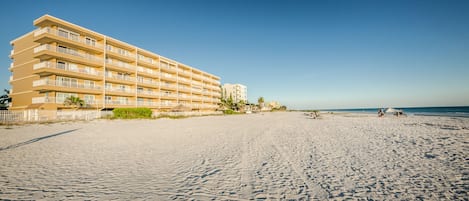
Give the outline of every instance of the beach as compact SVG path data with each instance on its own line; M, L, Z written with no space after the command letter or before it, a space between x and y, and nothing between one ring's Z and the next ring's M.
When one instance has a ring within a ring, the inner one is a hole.
M0 127L0 199L41 200L108 200L112 199L129 200L353 200L468 200L469 182L469 118L425 116L391 117L379 118L375 115L346 113L323 114L317 119L313 119L300 112L270 112L258 114L196 117L181 119L133 120L98 120L87 122L70 122Z

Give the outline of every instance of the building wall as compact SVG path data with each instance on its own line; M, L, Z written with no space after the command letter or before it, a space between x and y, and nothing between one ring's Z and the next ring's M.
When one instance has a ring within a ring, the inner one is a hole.
M235 102L236 103L242 100L246 103L247 103L247 87L243 85L239 84L232 84L226 83L228 84L224 84L222 88L223 92L223 97L225 100L229 98L230 97L232 97L234 103Z
M77 96L87 102L85 108L92 109L100 109L124 107L149 107L159 111L168 111L179 105L183 105L193 110L206 111L216 110L221 96L219 77L115 39L51 16L45 15L35 20L34 24L38 29L11 42L14 51L11 56L13 60L11 69L12 75L12 109L23 109L28 107L66 109L63 100L69 96Z

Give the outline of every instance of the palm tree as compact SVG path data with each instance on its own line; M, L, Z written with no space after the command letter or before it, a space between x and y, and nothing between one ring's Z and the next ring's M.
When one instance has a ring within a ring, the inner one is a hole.
M258 100L258 105L260 110L262 110L262 109L264 106L264 98L263 97L259 97Z
M64 101L64 105L69 106L70 106L76 110L85 105L85 104L84 100L80 99L79 97L71 96L70 97L66 97L68 98Z

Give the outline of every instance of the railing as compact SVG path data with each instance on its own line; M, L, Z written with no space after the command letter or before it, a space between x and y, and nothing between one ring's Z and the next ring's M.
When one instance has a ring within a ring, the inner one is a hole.
M106 91L117 92L132 93L136 92L135 91L135 90L125 87L127 88L120 88L110 87L106 87L105 89Z
M132 101L124 100L106 100L105 102L106 104L115 105L134 105Z
M140 106L158 106L161 104L158 102L149 102L137 101L137 105Z
M172 98L176 98L179 96L176 94L171 94L161 93L161 98L167 97Z
M93 61L97 61L98 62L102 61L102 59L93 55L80 53L76 50L62 47L55 46L47 44L44 44L35 48L34 49L34 53L37 53L41 51L48 50L50 51L62 53L86 59Z
M13 68L14 66L13 62L10 63L10 68Z
M175 107L179 105L177 103L169 102L161 102L160 105L162 107Z
M106 59L106 63L109 64L120 67L129 69L134 70L135 70L135 67L134 66L122 61L118 62L114 62L113 60Z
M9 79L10 82L13 81L13 76L11 75Z
M157 76L159 76L159 72L157 71L153 71L152 69L144 68L146 67L136 66L138 67L137 70L138 72L142 72L150 74Z
M97 76L101 75L101 73L100 71L90 70L82 68L78 68L70 67L70 65L59 65L55 63L49 62L42 62L33 65L33 70L35 70L43 68L58 69L66 71L74 72L91 75Z
M159 93L151 91L139 90L137 90L137 93L140 94L152 95L157 96L159 95Z
M114 47L110 49L107 49L107 51L111 52L127 57L134 58L135 55L131 53L126 50L127 51L120 52L119 49L118 49Z
M10 53L10 55L8 56L12 57L14 53L14 50L11 50Z
M56 86L69 88L88 89L97 90L101 89L101 86L99 85L95 85L83 84L75 82L68 81L52 80L45 79L41 79L39 80L33 81L33 87L44 86Z
M140 83L152 84L151 85L159 86L159 82L151 81L153 80L141 79L140 80L138 79L136 80Z
M177 89L177 86L173 84L166 84L162 83L160 86L160 87L165 88Z
M96 47L98 48L102 48L102 45L96 42L88 42L80 37L70 37L70 36L68 33L67 35L59 34L59 32L57 30L49 28L50 27L45 27L34 32L34 36L36 37L42 34L47 33L65 38L69 40L70 40L84 44L88 46Z
M130 81L135 81L135 78L134 77L124 76L120 75L106 74L106 77L109 78L117 79L121 80Z
M53 103L62 104L65 102L66 98L60 98L58 99L54 97L33 97L32 100L32 104L45 103ZM103 102L101 101L103 100L84 100L85 106L83 107L86 107L88 105L97 105Z

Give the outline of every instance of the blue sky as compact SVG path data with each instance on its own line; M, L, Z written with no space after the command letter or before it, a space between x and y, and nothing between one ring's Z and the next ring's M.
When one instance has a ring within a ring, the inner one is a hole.
M398 0L382 1L378 0L282 1L203 0L191 1L144 1L132 0L93 1L8 0L0 2L0 56L0 88L9 88L10 41L34 29L33 20L45 14L49 14L140 47L219 76L222 83L241 83L248 87L249 102L256 102L261 95L268 101L277 101L294 109L312 108L316 109L335 108L469 105L469 4L467 0L424 0L420 1Z

